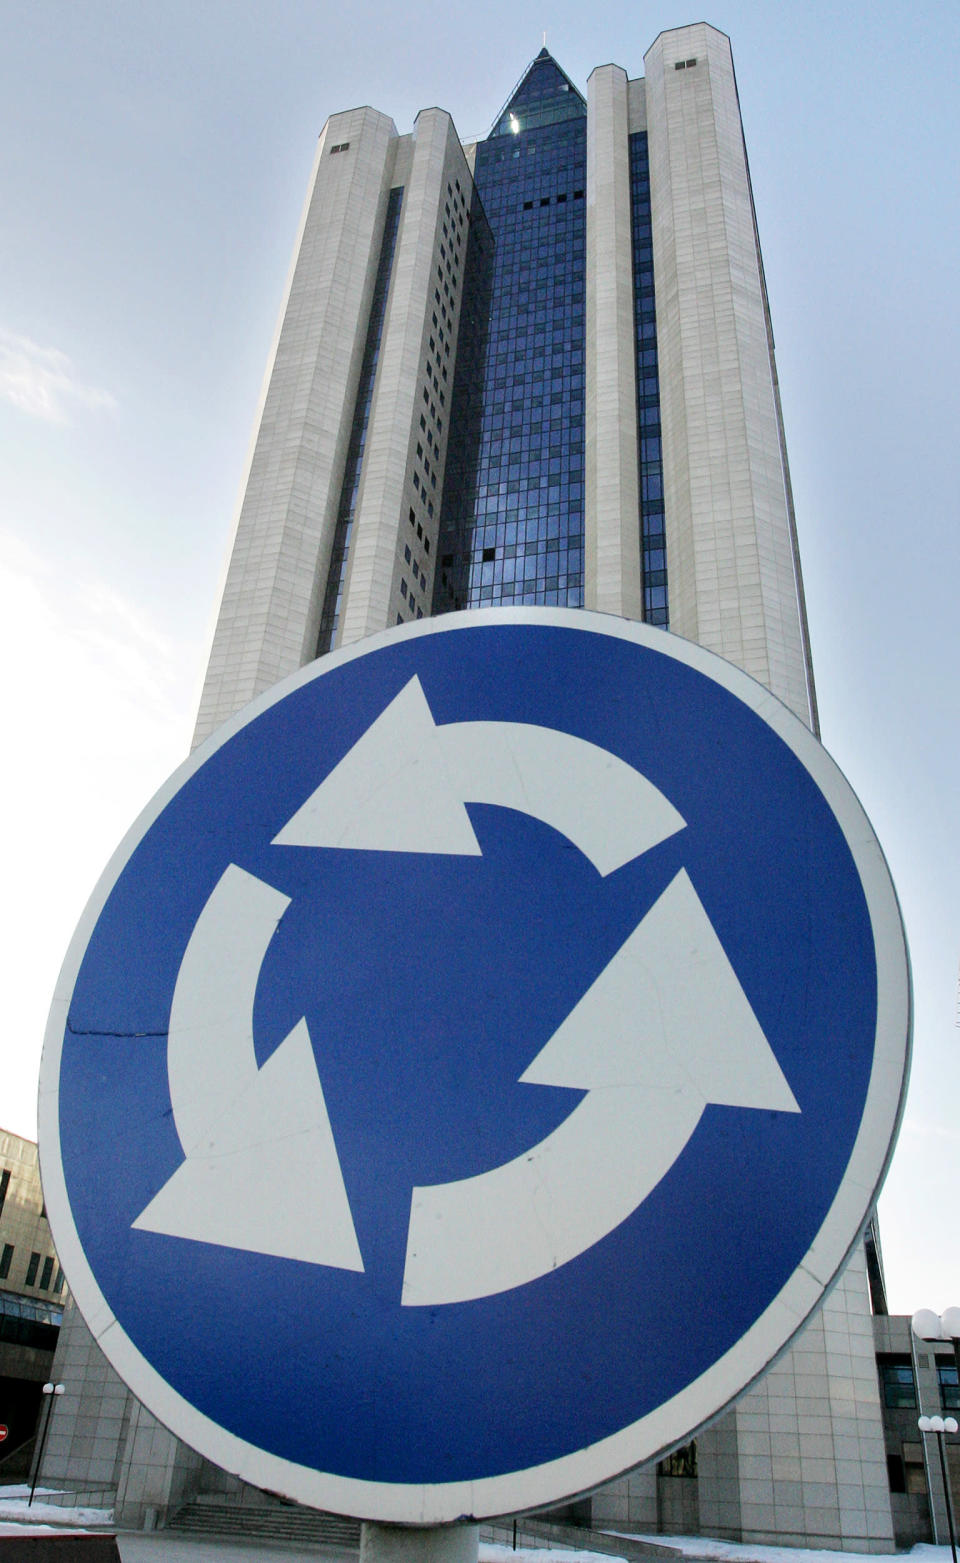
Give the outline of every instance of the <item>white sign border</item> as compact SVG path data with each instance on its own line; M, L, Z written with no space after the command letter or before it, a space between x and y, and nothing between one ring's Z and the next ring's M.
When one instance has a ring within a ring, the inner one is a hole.
M639 1464L654 1460L722 1413L785 1351L842 1270L862 1233L889 1165L904 1104L909 1070L911 1005L909 961L899 906L885 858L857 797L830 756L802 721L751 676L698 645L655 627L581 609L493 608L443 615L390 629L323 656L274 686L229 719L176 770L143 811L117 848L89 900L63 962L46 1030L39 1085L39 1137L44 1196L57 1251L76 1302L99 1346L130 1389L177 1437L223 1468L262 1488L279 1491L304 1504L369 1520L419 1526L482 1518L545 1506L591 1490ZM59 1150L59 1082L62 1047L70 1001L88 941L111 892L134 849L185 782L231 737L295 689L346 663L400 641L425 635L513 624L555 627L634 642L687 665L726 689L756 714L785 742L812 776L841 826L864 888L874 938L878 975L876 1048L861 1123L841 1185L810 1249L780 1292L737 1343L685 1389L638 1421L579 1451L528 1469L470 1481L423 1485L370 1482L320 1472L272 1454L221 1428L168 1385L127 1336L100 1291L73 1222ZM877 1145L887 1147L878 1163Z

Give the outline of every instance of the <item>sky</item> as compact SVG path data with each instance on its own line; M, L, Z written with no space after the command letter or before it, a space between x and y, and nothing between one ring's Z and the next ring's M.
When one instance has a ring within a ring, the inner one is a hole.
M491 0L483 7L426 0L413 13L373 0L336 8L297 0L83 0L0 0L0 594L7 760L0 775L6 832L0 938L7 1013L0 1126L34 1137L37 1069L50 996L75 924L106 860L134 817L187 751L248 444L317 136L328 113L370 102L407 131L422 106L448 108L463 139L485 133L543 41L582 90L592 66L613 60L637 76L656 33L702 15L613 1L601 10L566 0ZM960 1304L960 1060L958 871L960 494L957 288L960 7L880 0L873 6L719 0L704 17L731 35L774 325L824 740L864 803L887 855L903 907L914 975L915 1047L908 1108L879 1211L891 1308Z

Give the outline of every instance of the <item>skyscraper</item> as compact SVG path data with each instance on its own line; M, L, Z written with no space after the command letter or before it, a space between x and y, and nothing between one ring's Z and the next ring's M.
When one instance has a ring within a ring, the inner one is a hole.
M816 713L770 322L729 40L700 23L661 34L646 54L643 78L610 64L591 72L586 99L544 48L528 68L484 141L463 145L447 112L426 108L407 135L369 106L332 115L322 131L263 397L198 719L198 740L261 691L329 649L431 613L509 603L583 606L649 622L696 641L743 667L815 728ZM868 1550L889 1550L893 1538L864 1253L858 1249L839 1285L789 1354L680 1460L623 1477L592 1497L594 1522ZM173 1506L181 1494L221 1480L151 1425L149 1414L96 1387L93 1348L76 1320L66 1330L59 1376L89 1383L87 1464L115 1472L129 1513ZM57 1408L46 1469L65 1476L75 1459L69 1407ZM171 1443L158 1478L138 1448L139 1432Z
M591 73L586 101L545 49L528 68L486 140L463 147L447 112L425 109L408 136L370 107L335 114L323 128L271 365L200 712L199 737L263 688L326 649L429 612L508 602L582 605L666 625L741 664L812 724L815 716L790 492L765 289L729 43L725 36L704 24L662 34L647 53L645 79L608 64Z

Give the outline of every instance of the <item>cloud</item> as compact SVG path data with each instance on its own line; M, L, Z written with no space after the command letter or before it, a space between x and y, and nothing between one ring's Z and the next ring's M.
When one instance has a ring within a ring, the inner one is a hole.
M125 596L112 582L92 574L84 579L59 559L40 556L28 543L0 529L0 661L6 670L3 718L5 762L0 771L0 819L3 831L3 892L0 896L0 950L3 954L4 1056L3 1127L33 1137L40 1041L60 962L89 893L130 822L188 751L201 653L198 645L172 635L153 617L152 604Z
M901 1134L915 1136L926 1142L932 1139L937 1139L960 1146L960 1130L951 1123L937 1122L930 1119L911 1115L908 1108L901 1127Z
M85 384L78 378L72 362L66 354L55 348L43 347L26 337L0 328L0 397L29 414L50 422L65 423L70 404L88 409L115 408L116 401L108 392Z

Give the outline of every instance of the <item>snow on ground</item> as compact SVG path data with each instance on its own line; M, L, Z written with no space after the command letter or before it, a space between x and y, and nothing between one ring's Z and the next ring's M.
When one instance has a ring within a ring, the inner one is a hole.
M33 1504L29 1504L30 1485L12 1485L0 1487L0 1535L46 1534L52 1531L83 1531L92 1526L98 1530L113 1523L113 1509L67 1508L43 1501L44 1495L50 1495L58 1490L38 1486Z
M33 1505L28 1504L29 1486L0 1487L0 1537L56 1532L90 1533L113 1525L112 1509L68 1508L42 1501L57 1490L39 1487ZM846 1552L725 1542L702 1536L668 1536L606 1532L612 1541L618 1534L674 1551L678 1558L714 1559L718 1563L852 1563L857 1555ZM226 1561L242 1555L240 1549L214 1539L166 1538L163 1531L151 1533L120 1532L121 1555L132 1563L160 1553L171 1563L182 1557L185 1563L200 1555ZM566 1547L528 1548L481 1542L478 1563L599 1563L600 1554ZM908 1552L866 1555L872 1563L952 1563L950 1547L918 1543ZM264 1563L275 1555L269 1544L262 1552ZM624 1563L623 1559L603 1556L603 1563ZM250 1557L248 1542L241 1551L245 1559Z
M511 1546L481 1542L479 1548L479 1563L598 1563L598 1558L603 1557L606 1563L627 1563L622 1559L573 1549L557 1547L546 1549L518 1547L515 1552Z
M917 1543L911 1550L890 1554L853 1554L849 1552L726 1542L702 1536L657 1535L632 1533L630 1538L673 1550L680 1556L714 1559L721 1563L851 1563L854 1556L868 1558L870 1563L935 1563L952 1563L951 1547ZM611 1539L622 1533L606 1532Z

